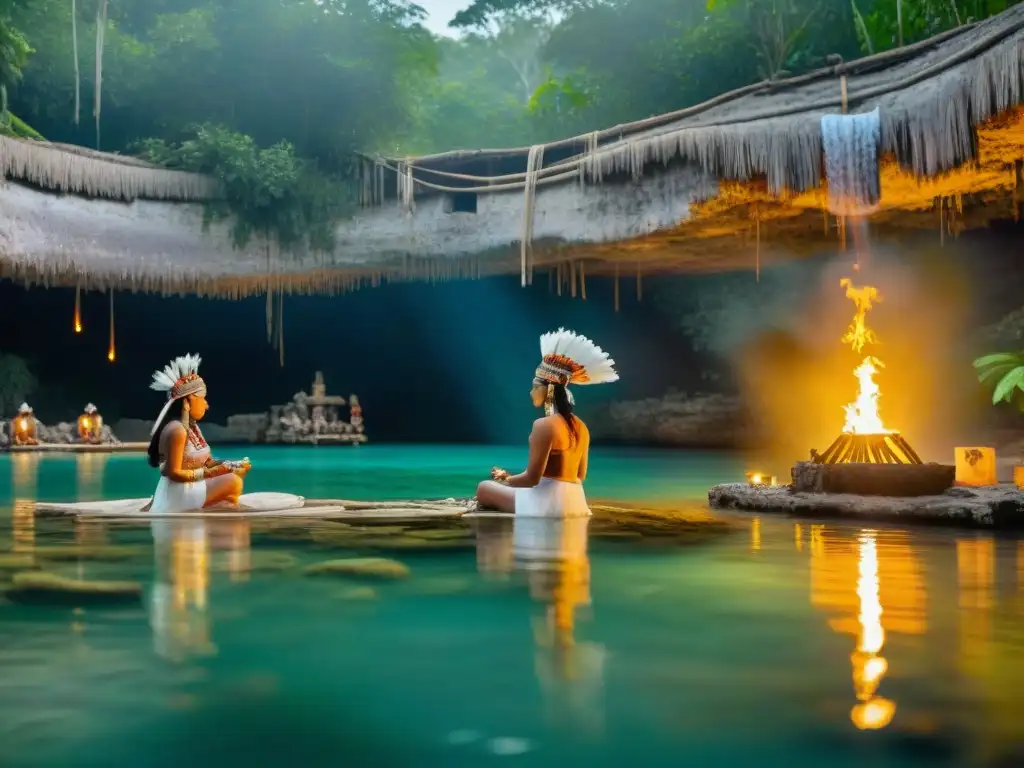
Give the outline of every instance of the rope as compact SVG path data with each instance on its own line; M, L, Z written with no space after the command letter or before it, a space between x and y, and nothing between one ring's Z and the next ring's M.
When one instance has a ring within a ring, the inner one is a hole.
M530 151L527 161L527 174L524 186L524 208L523 231L521 243L521 284L524 288L528 283L532 283L532 264L529 265L529 281L528 277L528 261L532 261L532 242L534 227L534 217L536 197L537 175L537 169L543 166L544 145L535 145Z

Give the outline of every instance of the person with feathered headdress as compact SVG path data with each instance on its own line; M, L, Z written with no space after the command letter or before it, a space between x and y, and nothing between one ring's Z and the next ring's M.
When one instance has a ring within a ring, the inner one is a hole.
M589 385L618 381L614 360L588 338L560 328L557 332L545 333L540 340L542 360L535 372L531 394L533 406L544 409L545 416L535 421L529 440L529 455L526 470L515 476L500 468L492 469L491 480L481 482L476 490L479 506L517 515L540 517L574 517L590 515L583 488L587 474L590 437L587 427L573 412L574 399L568 388L570 384Z
M247 459L237 462L218 461L212 458L210 449L203 436L198 423L208 411L206 383L197 373L202 359L197 355L185 355L172 360L164 369L154 372L151 389L167 393L167 400L153 428L148 453L149 465L160 469L161 476L148 511L155 513L172 513L196 510L222 503L237 504L243 488L243 479L251 467Z

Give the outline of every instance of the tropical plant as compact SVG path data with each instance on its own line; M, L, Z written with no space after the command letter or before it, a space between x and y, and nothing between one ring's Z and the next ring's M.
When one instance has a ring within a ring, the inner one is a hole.
M992 398L993 405L1003 401L1012 402L1016 391L1024 391L1024 352L1020 353L1000 353L987 355L976 359L973 364L981 383L994 386Z
M354 198L353 188L342 177L329 178L320 173L315 164L298 156L290 142L280 142L268 148L260 148L251 137L221 126L206 125L195 128L195 136L175 145L153 138L140 144L141 154L150 161L170 167L213 176L221 182L225 197L206 205L206 221L226 219L231 214L234 222L233 234L236 246L243 247L254 234L273 237L282 248L289 249L300 244L316 250L332 249L334 225L343 213L351 209Z
M17 355L0 353L0 419L6 418L13 414L16 408L36 390L38 382L25 360Z

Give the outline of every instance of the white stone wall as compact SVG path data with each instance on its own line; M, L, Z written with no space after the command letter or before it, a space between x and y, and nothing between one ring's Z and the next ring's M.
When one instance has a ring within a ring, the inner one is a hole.
M0 185L0 261L6 274L33 267L46 273L81 272L104 280L138 278L142 288L147 279L180 281L252 276L268 272L267 245L254 239L243 252L232 247L228 225L217 222L204 231L202 209L200 205L139 201L130 204L68 196L58 196L13 183ZM365 210L338 226L335 252L288 254L271 263L269 271L295 273L347 268L402 269L409 259L452 260L480 257L482 271L487 271L487 261L508 257L523 235L524 194L520 191L478 196L476 213L446 213L444 195L420 200L411 214L391 202L381 208ZM612 182L582 187L575 181L537 188L533 243L603 243L627 239L674 226L686 218L693 202L714 195L717 182L687 167L644 176L640 181Z

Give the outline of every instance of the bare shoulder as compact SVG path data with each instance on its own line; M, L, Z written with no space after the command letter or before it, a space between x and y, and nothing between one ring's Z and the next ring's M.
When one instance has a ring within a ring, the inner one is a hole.
M562 418L556 415L551 416L544 416L535 420L533 424L533 432L540 434L548 434L552 433L555 427L555 422Z
M575 422L579 435L589 438L589 429L584 421L578 417L575 417Z
M185 434L185 429L183 424L177 420L171 420L163 429L161 435L162 437L167 438L178 434L183 435Z

